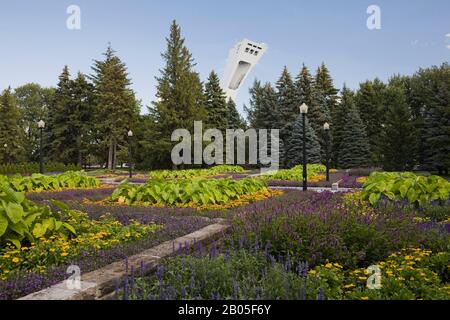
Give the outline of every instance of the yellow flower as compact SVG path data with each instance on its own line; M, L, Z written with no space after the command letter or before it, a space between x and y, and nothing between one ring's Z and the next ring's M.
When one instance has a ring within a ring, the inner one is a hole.
M343 288L345 289L349 289L355 287L355 285L353 284L346 284L348 285L344 285Z
M363 300L369 300L369 297L365 296L364 296L359 299Z
M338 268L341 269L344 267L338 263L334 263L333 265Z
M330 263L327 263L325 266L325 267L330 269L331 268L334 266Z
M20 259L16 257L12 259L12 262L15 263L19 263L20 261Z
M67 252L63 252L62 254L61 252L61 257L65 257L69 254Z

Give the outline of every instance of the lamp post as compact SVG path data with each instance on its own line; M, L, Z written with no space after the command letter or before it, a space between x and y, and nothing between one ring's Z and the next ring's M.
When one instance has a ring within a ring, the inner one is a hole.
M326 149L326 181L328 182L330 181L329 170L329 133L330 127L329 123L326 122L323 127L324 131L325 131Z
M43 158L43 150L42 152L43 146L43 130L45 127L45 122L42 120L41 119L38 123L38 127L40 132L40 138L39 157L39 171L42 175L44 173Z
M307 191L307 162L306 141L306 115L308 111L308 107L304 102L300 107L300 113L302 114L303 134L303 147L302 145L303 153L303 158L302 156L303 164L303 191Z
M5 152L5 158L6 164L9 164L9 158L8 151L7 147L8 149L8 144L6 143L4 144Z
M133 138L133 133L130 129L127 134L128 136L128 157L129 175L130 180L132 177L132 154L131 141L132 136Z

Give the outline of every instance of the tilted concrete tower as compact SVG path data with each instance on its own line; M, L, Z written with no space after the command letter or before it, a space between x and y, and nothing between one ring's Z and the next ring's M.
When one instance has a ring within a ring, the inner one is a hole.
M221 80L221 86L227 96L227 100L230 98L235 100L238 92L242 84L252 69L260 59L267 49L267 45L263 43L259 43L245 39L235 45L230 51L224 73L223 77Z

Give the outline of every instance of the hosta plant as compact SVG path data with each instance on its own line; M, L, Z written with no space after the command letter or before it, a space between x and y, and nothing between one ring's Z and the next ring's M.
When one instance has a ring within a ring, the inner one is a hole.
M0 184L0 248L9 243L11 243L19 249L23 243L31 243L42 237L49 236L53 234L57 234L65 237L76 233L75 228L68 223L63 221L60 214L56 212L52 212L48 206L44 206L38 205L26 199L23 193L16 192L9 187L5 185Z
M4 176L0 176L0 183L5 184L14 190L20 192L33 192L81 188L94 188L99 187L100 183L98 179L87 175L84 171L80 171L76 172L72 171L67 172L62 174L49 176L40 174L33 174L30 176L26 176L16 175L8 177Z
M176 170L161 170L153 171L149 173L150 177L154 179L188 179L196 177L205 177L217 175L223 173L238 173L246 171L241 166L223 165L219 165L206 169L198 169Z
M239 199L242 196L268 189L266 183L259 179L246 178L238 181L230 179L210 179L196 178L198 179L165 181L163 180L152 180L144 185L138 186L131 185L126 182L121 184L114 192L112 196L112 200L121 203L129 204L140 203L147 205L176 206L191 204L195 205L224 204L231 200Z
M406 201L416 206L422 206L435 201L445 201L449 199L450 195L450 182L439 176L418 176L412 173L408 172L399 173L395 172L374 172L369 177L363 186L362 199L368 201L373 205L378 204L380 198L384 197L390 200L399 201L397 200Z
M303 179L303 165L298 165L290 169L284 169L273 172L269 172L263 176L267 179L274 180L292 180L299 181ZM308 164L307 167L308 179L312 179L314 178L318 180L317 176L321 173L326 172L326 167L321 164Z

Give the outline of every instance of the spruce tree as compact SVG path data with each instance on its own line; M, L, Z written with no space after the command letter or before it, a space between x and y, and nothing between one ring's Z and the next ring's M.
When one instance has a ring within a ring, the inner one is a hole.
M298 106L304 103L310 107L314 104L314 80L308 68L303 64L302 68L298 76L297 76L295 84L297 92L297 110L294 110L298 113Z
M338 119L343 122L343 127L339 129L338 138L337 140L339 143L337 151L338 157L338 164L340 168L354 168L367 166L369 161L369 147L364 126L354 103L354 95L350 90L344 87L342 96L341 107L341 119Z
M414 158L416 142L416 132L411 117L410 111L407 104L406 97L402 89L396 86L392 85L385 90L386 106L386 119L382 138L383 166L384 170L397 171L403 171L412 169L414 162Z
M293 123L288 125L286 129L288 129L291 133L286 146L285 157L285 165L288 167L293 167L296 165L303 163L303 124L302 115L298 115L296 121ZM307 117L306 122L306 139L307 163L311 164L320 163L321 159L321 152L320 145L318 139Z
M49 106L48 115L48 122L45 128L45 133L43 146L44 150L44 159L54 161L65 163L70 163L70 155L75 138L71 132L70 127L69 113L71 101L71 86L70 73L67 64L63 69L58 82L53 101Z
M221 130L223 133L227 128L227 105L226 98L225 94L220 86L219 76L213 71L212 71L209 76L208 80L205 85L205 99L204 101L207 114L206 126L210 128L215 128Z
M355 102L362 121L365 127L369 143L370 165L375 166L379 166L382 161L382 145L383 129L382 125L384 124L386 117L385 111L386 111L385 102L389 103L384 96L385 85L378 79L373 80L375 81L368 81L361 83L358 91L355 97Z
M181 34L181 29L174 20L170 29L170 34L167 40L167 49L162 55L165 62L165 66L161 71L161 76L157 78L157 101L153 103L154 107L151 112L156 122L157 134L152 138L155 142L154 149L157 153L156 161L162 166L167 167L171 167L171 151L176 142L171 142L171 135L174 130L182 128L193 132L194 121L203 121L206 117L206 112L204 106L204 98L202 85L198 73L194 71L195 64L191 54L185 45L185 41Z
M294 83L288 70L285 66L279 79L276 83L277 96L278 104L277 102L280 118L280 125L284 126L290 123L295 121L299 113L299 108L297 91Z
M129 129L133 130L133 124L139 113L139 106L135 98L134 93L130 88L131 80L129 79L126 66L115 53L116 52L109 45L104 55L104 60L96 60L92 68L94 73L91 78L95 87L94 91L96 106L98 113L96 114L97 118L98 129L102 136L102 141L103 151L108 154L107 161L109 169L115 169L118 150L120 146L126 147L126 135Z
M0 122L0 162L5 163L18 162L23 161L24 153L24 149L23 145L24 139L24 135L20 126L21 116L18 106L9 86L8 89L4 90L0 97L0 115L1 113Z
M423 72L423 87L425 91L423 100L424 110L424 128L423 132L424 146L424 165L426 169L438 171L441 174L448 174L450 167L450 67L448 63L444 63L439 67L433 67Z
M227 129L245 129L246 125L244 120L237 110L235 102L231 99L229 99L227 103L227 117L226 115L227 123Z

